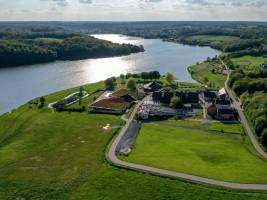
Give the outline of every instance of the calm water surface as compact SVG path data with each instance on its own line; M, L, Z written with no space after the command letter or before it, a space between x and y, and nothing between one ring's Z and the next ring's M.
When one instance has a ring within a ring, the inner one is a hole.
M38 96L45 95L56 91L102 80L112 76L117 76L122 73L133 72L137 72L157 70L162 73L171 72L175 74L180 81L194 82L187 71L187 67L199 61L205 60L208 56L212 57L221 53L208 47L201 47L189 46L167 42L157 39L145 39L121 35L107 34L105 35L93 35L101 39L109 40L113 42L122 43L140 44L144 45L146 51L142 53L132 54L128 56L96 59L89 59L77 61L62 61L50 63L12 68L4 68L0 69L0 114L15 108Z

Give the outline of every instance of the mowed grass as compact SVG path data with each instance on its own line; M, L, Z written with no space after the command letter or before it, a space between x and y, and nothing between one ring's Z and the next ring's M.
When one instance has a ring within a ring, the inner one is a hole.
M114 200L120 199L135 200L145 200L149 199L162 200L168 199L201 200L211 199L216 200L226 199L245 200L267 200L267 194L261 193L245 193L202 186L136 172L110 166L105 160L105 153L107 145L118 130L116 129L104 130L103 127L108 123L114 125L118 125L123 123L119 118L111 115L98 115L85 113L53 112L45 107L39 110L38 108L29 109L28 105L24 105L10 114L0 116L0 139L4 139L0 142L0 200L20 199L57 200L73 199ZM46 105L51 102L58 100L78 90L78 88L73 88L59 92L46 96ZM91 93L98 89L103 87L103 82L84 86L87 92ZM87 103L92 100L86 99Z
M206 123L204 124L201 120L189 119L185 119L187 120L182 120L176 121L178 120L173 120L161 121L157 123L160 124L170 126L186 128L192 129L205 130L209 131L222 132L236 134L241 134L245 133L243 131L242 125L238 123L237 124L225 123L215 121L211 123L207 124Z
M215 87L219 88L224 87L224 84L226 79L226 75L216 73L212 73L212 69L215 68L209 62L205 62L197 65L194 65L189 68L189 70L193 79L199 82L204 84L208 84Z
M267 183L267 163L257 156L255 152L250 147L246 140L239 137L234 137L234 135L211 133L202 129L196 130L198 129L180 128L172 127L161 124L153 123L155 124L144 124L138 137L135 148L129 156L124 158L125 160L136 163L141 163L146 165L200 176L232 182L251 183Z

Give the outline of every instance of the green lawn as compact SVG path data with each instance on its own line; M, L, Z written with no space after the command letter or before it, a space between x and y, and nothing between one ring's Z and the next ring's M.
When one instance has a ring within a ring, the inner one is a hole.
M118 130L116 129L104 130L103 127L107 124L118 125L124 122L118 117L110 115L101 115L84 113L54 112L50 110L46 107L48 103L56 101L78 90L80 88L75 88L56 93L46 96L46 106L42 109L35 108L31 109L26 105L22 106L12 113L0 117L0 160L0 199L5 200L18 199L51 200L72 199L115 200L119 199L140 200L152 199L159 200L167 199L202 200L210 199L217 200L223 199L252 200L260 199L267 200L267 194L261 193L244 193L202 186L136 172L126 170L110 166L105 160L105 152L107 145ZM85 86L86 92L91 93L100 88L103 88L103 82L98 83Z
M193 119L189 118L191 119L185 120L179 120L181 121L171 120L158 122L158 124L160 124L170 126L175 126L185 128L196 129L200 130L215 131L222 132L222 130L227 133L239 134L243 134L243 129L241 124L230 124L218 122L214 122L210 124L203 124L200 119L200 121Z
M189 72L190 72L193 79L201 83L209 85L213 87L219 88L223 87L226 79L226 76L222 74L216 73L214 73L210 70L222 67L218 64L212 64L209 62L205 62L195 65L194 65L189 68Z
M155 123L153 124L144 124L137 139L136 146L132 153L127 157L124 158L125 160L136 163L141 163L147 165L186 173L196 175L228 181L235 181L245 183L267 183L267 163L259 158L244 137L235 137L235 134L221 134L210 132L200 128L196 129L192 128L181 128L161 124L163 123ZM216 129L227 125L218 125L214 126L209 129ZM237 131L234 127L233 131Z

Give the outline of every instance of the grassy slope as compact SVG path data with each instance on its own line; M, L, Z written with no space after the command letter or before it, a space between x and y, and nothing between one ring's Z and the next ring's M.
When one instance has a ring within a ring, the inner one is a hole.
M108 165L104 160L104 151L108 142L112 137L116 129L105 131L101 128L108 123L113 124L120 124L121 120L117 117L106 115L93 115L85 113L55 113L45 108L41 110L35 109L29 110L26 104L11 114L0 117L0 139L8 134L7 139L0 144L0 200L21 198L22 197L28 199L87 199L101 200L106 199L112 200L121 199L178 199L190 200L195 199L201 200L212 199L239 199L246 200L267 199L267 194L243 193L216 189L153 176L131 171L115 168ZM77 88L59 92L46 96L47 103L60 99L77 90ZM98 83L84 87L90 93L103 87L103 83ZM88 103L93 100L89 98L83 101L84 104Z
M213 67L207 62L206 62L196 65L190 67L189 70L193 79L197 81L202 83L209 84L218 88L220 88L224 86L224 83L226 79L226 76L221 74L213 73L212 74L211 70ZM205 77L207 78L208 82L205 82Z
M256 156L254 151L250 152L246 146L250 147L250 144L245 143L245 141L232 136L212 133L199 129L178 128L169 126L156 124L145 124L142 128L136 144L136 148L126 160L137 163L142 163L148 165L201 176L229 181L234 181L246 183L267 183L267 163Z

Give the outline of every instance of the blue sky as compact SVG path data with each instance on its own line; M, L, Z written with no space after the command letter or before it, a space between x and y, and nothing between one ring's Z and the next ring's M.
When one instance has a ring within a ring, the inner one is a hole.
M76 20L99 21L128 21L159 20L230 20L267 21L267 0L184 0L0 0L0 20Z

